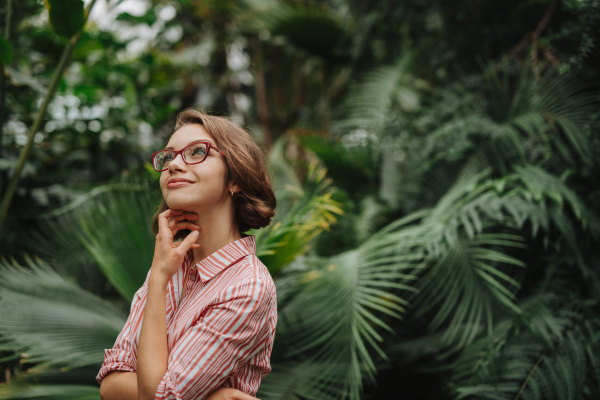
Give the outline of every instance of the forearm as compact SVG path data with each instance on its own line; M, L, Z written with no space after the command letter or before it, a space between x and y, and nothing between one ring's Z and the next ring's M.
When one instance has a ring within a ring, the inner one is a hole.
M136 373L132 372L118 371L113 371L104 378L100 387L100 394L101 400L138 400L137 379Z
M168 280L158 276L153 277L152 272L149 281L148 292L138 346L137 383L139 400L154 399L158 387L167 369L168 355L166 325L166 297Z

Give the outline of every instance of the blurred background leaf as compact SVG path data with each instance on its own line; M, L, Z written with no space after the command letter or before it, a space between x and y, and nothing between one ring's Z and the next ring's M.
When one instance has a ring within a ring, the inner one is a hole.
M69 39L72 37L82 29L85 22L84 13L84 4L83 0L45 0L49 13L51 23L54 30L58 35Z
M11 63L13 56L13 52L11 44L8 41L4 36L0 34L0 63L6 65Z
M195 103L248 128L268 156L278 202L274 223L255 232L258 255L274 276L278 293L279 324L271 359L273 367L257 394L262 399L386 399L401 396L408 399L554 399L595 399L599 397L598 334L600 175L599 51L600 2L560 0L513 2L507 0L450 2L440 0L296 2L273 0L183 1L98 0L35 138L0 239L0 332L0 380L1 398L98 398L96 375L104 348L111 347L126 317L130 300L149 270L154 239L148 223L160 199L157 177L148 157L168 141L178 112ZM50 1L50 13L40 0L26 0L0 5L0 30L5 34L9 13L12 54L0 103L0 193L2 197L66 43L64 39L80 31L79 19L84 17L82 1Z

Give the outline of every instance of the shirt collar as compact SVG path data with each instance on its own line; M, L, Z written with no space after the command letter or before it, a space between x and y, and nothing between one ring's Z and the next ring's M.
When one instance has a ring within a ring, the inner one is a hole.
M220 272L241 259L250 254L255 254L256 250L255 243L255 237L250 235L230 243L215 252L195 265L202 282L205 282L211 279ZM193 251L190 249L188 253L188 257L193 258Z

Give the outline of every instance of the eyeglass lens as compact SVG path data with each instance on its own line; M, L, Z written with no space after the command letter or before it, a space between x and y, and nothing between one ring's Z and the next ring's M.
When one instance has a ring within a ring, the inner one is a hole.
M207 145L204 143L195 143L186 147L182 153L183 158L185 163L189 164L193 164L202 162L205 158L207 153ZM164 150L154 155L154 165L157 170L163 170L168 168L169 164L175 157L175 152L171 150Z

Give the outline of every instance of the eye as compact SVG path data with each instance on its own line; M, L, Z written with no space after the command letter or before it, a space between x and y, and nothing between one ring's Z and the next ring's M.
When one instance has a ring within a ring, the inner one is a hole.
M192 155L195 156L204 156L206 153L206 149L204 145L200 145L194 149Z
M173 158L172 154L165 154L163 158L162 157L162 162L164 163L169 162L173 160Z

